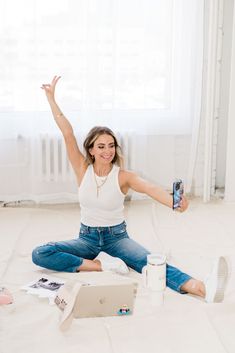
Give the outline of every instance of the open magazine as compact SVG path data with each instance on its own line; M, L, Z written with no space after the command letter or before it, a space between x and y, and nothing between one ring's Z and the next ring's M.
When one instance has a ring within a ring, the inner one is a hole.
M50 304L54 304L54 300L60 287L64 285L65 282L57 278L47 277L49 276L43 276L38 279L31 282L20 288L23 290L27 291L28 294L31 294L36 295L41 298L48 298Z

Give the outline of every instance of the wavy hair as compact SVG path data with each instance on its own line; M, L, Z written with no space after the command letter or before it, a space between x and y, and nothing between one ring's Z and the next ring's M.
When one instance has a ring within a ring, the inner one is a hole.
M115 146L115 155L112 161L113 164L117 164L118 166L122 166L122 160L123 158L121 152L121 148L118 143L116 136L110 128L103 126L94 126L89 132L83 144L83 145L85 152L85 157L88 164L92 164L94 163L94 159L91 155L89 151L94 146L94 142L96 141L98 137L105 134L113 137Z

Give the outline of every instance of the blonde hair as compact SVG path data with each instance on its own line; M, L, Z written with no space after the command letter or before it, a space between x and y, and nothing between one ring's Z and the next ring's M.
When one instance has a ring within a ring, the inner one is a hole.
M85 152L85 157L88 164L92 164L94 163L94 159L91 155L89 149L93 148L94 144L98 137L105 134L113 137L115 146L115 155L112 161L113 164L117 164L119 166L123 165L122 164L122 159L121 148L119 145L116 137L112 130L107 127L101 126L96 126L91 129L88 134L83 144L83 145Z

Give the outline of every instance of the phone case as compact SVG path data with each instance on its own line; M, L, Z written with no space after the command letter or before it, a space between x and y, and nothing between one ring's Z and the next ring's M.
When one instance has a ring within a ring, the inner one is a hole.
M173 210L174 210L180 207L180 201L181 201L184 190L183 187L183 182L180 178L173 183Z

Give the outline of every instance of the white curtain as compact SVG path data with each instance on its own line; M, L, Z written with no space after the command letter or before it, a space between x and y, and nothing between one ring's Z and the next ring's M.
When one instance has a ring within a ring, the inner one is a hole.
M201 78L198 72L202 66L202 30L203 0L37 0L0 0L0 32L1 44L0 73L1 81L0 90L1 136L12 135L16 133L29 134L54 128L54 124L48 121L48 106L40 87L41 83L50 81L54 74L61 75L62 79L58 87L57 97L65 113L85 130L95 124L105 124L120 130L128 129L159 134L174 134L191 133L192 119L197 108L194 99L200 91Z
M55 74L63 76L57 88L57 99L63 112L70 120L75 130L85 132L95 125L106 125L121 133L129 131L143 135L153 135L192 136L193 128L200 115L200 106L203 52L203 0L20 0L0 0L0 132L0 140L35 137L42 133L54 133L58 130L51 116L43 91L39 89L41 84L49 82ZM146 156L148 146L145 139L141 153ZM0 166L2 158L7 158L5 153L0 153Z

